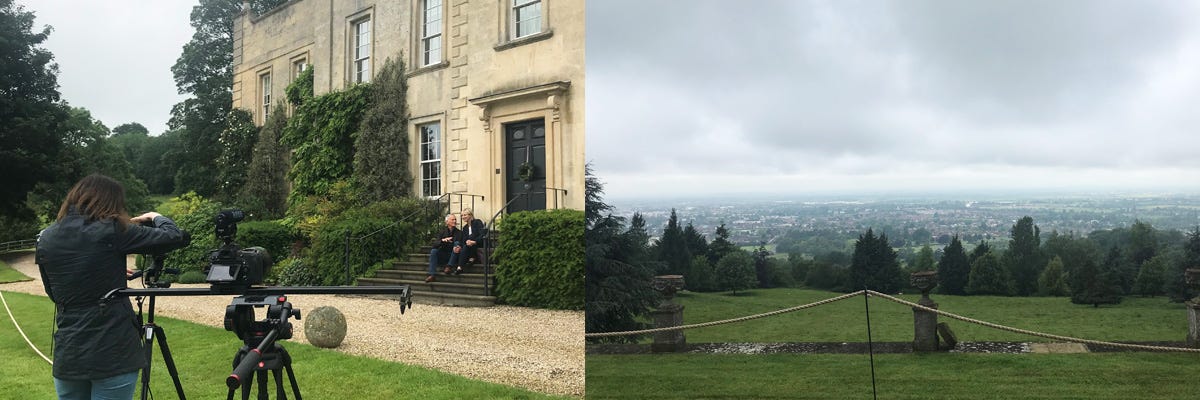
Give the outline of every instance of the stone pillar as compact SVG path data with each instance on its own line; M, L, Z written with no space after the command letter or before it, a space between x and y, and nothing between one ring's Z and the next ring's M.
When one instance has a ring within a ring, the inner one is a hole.
M685 350L686 346L686 340L682 330L674 330L654 333L651 348L652 352L679 352ZM660 305L658 309L652 312L655 323L655 328L673 327L682 325L682 314L684 306L676 304L670 304L668 305Z
M938 351L937 320L937 314L914 307L914 332L913 351L918 352L925 352ZM938 304L929 298L928 294L938 283L937 271L923 271L910 274L910 284L922 291L922 297L917 303L923 306L938 309Z
M1198 296L1185 303L1187 311L1188 327L1188 332L1186 340L1187 346L1193 348L1200 348L1200 296ZM1200 267L1196 268L1189 268L1185 270L1185 284L1195 293L1200 290Z
M1186 304L1188 324L1188 332L1186 340L1187 346L1193 348L1200 348L1200 303L1193 301L1188 301Z
M675 293L684 287L683 276L678 275L655 276L651 287L664 295L664 299L652 313L656 328L661 328L681 326L683 321L682 314L684 307L672 301ZM686 341L682 330L674 330L654 333L651 348L651 352L680 352L686 350Z

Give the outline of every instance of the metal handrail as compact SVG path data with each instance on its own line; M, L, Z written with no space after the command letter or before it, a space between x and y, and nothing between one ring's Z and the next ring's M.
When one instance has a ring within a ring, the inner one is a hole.
M485 295L490 296L490 290L489 273L492 266L492 261L493 257L492 250L493 236L495 221L515 200L526 194L524 193L519 193L507 202L494 214L485 227L487 234L485 238L485 250L486 258L484 264L484 277Z
M0 253L13 251L16 250L23 250L35 247L38 239L34 239L26 239L1 243L0 244Z
M454 202L450 199L449 195L457 196L459 207L458 213L461 213L465 204L462 197L468 197L471 202L471 209L474 210L476 205L475 201L477 197L481 201L485 201L486 197L483 195L474 194L462 192L455 192L453 193L447 193L442 196L447 196L447 201L446 210L449 215L452 211L452 206Z
M564 189L545 186L545 190L550 191L554 191L554 209L559 209L559 204L560 192L562 197L563 197L569 194L568 190Z
M384 227L378 229L368 234L353 239L357 242L372 236L387 229L395 226L400 222L410 219L418 213L423 211L427 212L430 205L434 205L441 201L439 196L439 199L428 202L426 206L412 211L409 214L398 219L394 222ZM348 229L345 233L344 252L344 266L346 273L346 285L350 285L352 281L351 275L351 270L349 261L351 237L351 233ZM396 249L398 258L401 254L400 243L396 243L397 247Z

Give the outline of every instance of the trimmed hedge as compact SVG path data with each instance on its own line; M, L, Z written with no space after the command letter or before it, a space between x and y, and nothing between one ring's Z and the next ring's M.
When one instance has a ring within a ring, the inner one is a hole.
M352 280L378 269L381 261L414 252L432 236L430 221L438 218L439 209L436 204L426 200L406 198L374 203L363 207L350 209L320 225L314 233L311 246L305 260L311 273L315 275L314 283L322 285L340 285L346 283L346 268L344 264L346 233L350 234L350 266ZM292 280L291 277L280 276L281 281Z
M496 289L498 298L507 304L540 308L580 310L584 307L585 288L584 249L584 212L579 210L544 210L512 213L499 222L500 238L495 257L498 261L496 273Z
M251 221L238 223L237 242L242 247L258 246L265 248L271 256L274 264L278 264L289 256L292 244L300 237L290 228L277 221Z

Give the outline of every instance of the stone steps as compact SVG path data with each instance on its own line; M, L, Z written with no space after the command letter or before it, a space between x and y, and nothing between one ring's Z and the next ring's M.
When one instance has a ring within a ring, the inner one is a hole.
M406 260L395 262L388 268L377 270L373 277L358 278L358 286L399 285L409 285L412 291L413 303L475 307L488 307L495 304L496 297L488 295L485 286L485 281L489 287L494 289L495 279L491 274L485 278L483 263L478 263L464 267L464 272L459 275L446 275L439 269L434 282L425 282L428 272L429 247L425 247L418 253L410 253Z

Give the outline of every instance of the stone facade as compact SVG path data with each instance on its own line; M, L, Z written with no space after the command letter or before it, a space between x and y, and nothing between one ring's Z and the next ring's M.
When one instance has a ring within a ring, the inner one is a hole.
M284 90L302 66L314 69L314 90L318 95L356 84L365 69L367 80L388 58L403 60L407 70L410 117L409 136L416 193L448 196L455 206L475 207L477 217L487 219L512 199L510 209L584 208L584 0L293 0L259 17L247 12L235 20L233 106L251 111L260 125L264 120L264 104L284 101ZM439 181L422 182L422 129L437 129L436 155Z

